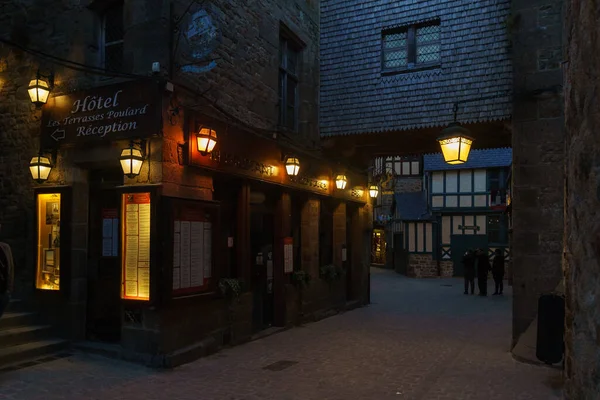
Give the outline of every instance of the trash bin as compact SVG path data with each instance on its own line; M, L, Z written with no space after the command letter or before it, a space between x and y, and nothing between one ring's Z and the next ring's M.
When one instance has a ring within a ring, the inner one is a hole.
M564 352L564 330L565 308L565 302L564 295L556 294L555 293L542 295L539 299L538 304L538 321L537 332L536 357L541 361L547 364L554 364L562 361Z

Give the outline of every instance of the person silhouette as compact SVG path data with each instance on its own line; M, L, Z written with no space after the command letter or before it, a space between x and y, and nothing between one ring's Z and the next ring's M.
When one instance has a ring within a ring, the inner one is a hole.
M475 267L475 255L473 249L468 249L465 253L462 260L464 267L464 294L469 294L469 285L470 287L470 293L474 294Z

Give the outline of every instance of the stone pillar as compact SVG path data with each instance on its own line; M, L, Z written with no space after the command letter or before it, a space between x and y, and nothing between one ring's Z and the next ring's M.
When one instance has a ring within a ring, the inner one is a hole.
M338 267L342 267L342 248L347 244L346 229L346 203L341 203L336 206L333 215L333 263Z
M567 51L565 103L566 125L566 175L564 272L566 281L566 326L565 399L596 399L600 390L600 255L600 220L598 213L600 205L600 111L598 100L600 89L600 27L598 23L598 3L591 0L570 0L566 8L566 32L570 33Z
M549 0L545 2L533 2L526 0L514 0L512 4L512 17L507 27L512 31L514 113L512 142L513 146L513 232L511 238L511 248L513 288L513 346L537 315L537 300L541 294L555 290L562 277L561 264L563 215L564 141L564 120L560 86L562 82L561 62L562 58L561 9L563 0Z
M319 219L320 201L317 199L310 199L302 206L301 217L301 261L302 269L310 274L313 279L319 278Z
M274 306L274 321L276 326L284 326L286 310L285 288L286 279L284 271L284 237L291 237L291 199L289 193L282 193L277 203L275 219L275 237L273 253L274 257Z
M246 182L244 182L239 189L238 198L237 221L236 255L238 269L237 274L238 278L244 281L248 288L251 282L251 255L250 232L250 185Z

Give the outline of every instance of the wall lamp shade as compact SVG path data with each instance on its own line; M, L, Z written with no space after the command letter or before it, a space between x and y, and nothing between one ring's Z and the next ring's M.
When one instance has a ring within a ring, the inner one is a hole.
M132 178L140 174L144 159L143 155L140 149L131 146L122 150L120 157L120 161L123 172L127 177Z
M29 96L32 103L39 107L43 106L48 100L51 88L48 82L41 78L38 77L32 80L31 79L28 89Z
M47 157L41 156L36 156L31 159L29 166L30 171L33 179L39 183L42 183L47 180L51 171L52 167L50 161Z
M468 159L468 158L473 140L469 135L470 131L463 127L458 122L452 122L447 128L442 131L442 135L437 139L441 147L441 149L445 162L452 165L465 163Z
M197 140L197 144L198 150L202 155L206 155L212 152L214 148L217 143L217 134L215 130L208 128L203 128L196 134Z
M287 157L285 164L286 171L289 176L297 176L299 172L300 167L300 163L297 157Z
M339 174L341 175L337 175L335 182L336 182L336 188L342 190L346 188L347 184L347 179L345 175L343 174Z
M369 188L369 194L371 198L375 198L377 197L379 192L378 187L377 185L371 185Z

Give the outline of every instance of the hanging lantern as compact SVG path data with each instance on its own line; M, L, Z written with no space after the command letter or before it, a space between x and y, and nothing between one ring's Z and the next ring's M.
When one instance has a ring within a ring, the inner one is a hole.
M462 164L466 162L468 158L473 140L469 135L470 131L463 127L458 122L454 122L442 131L442 135L437 139L440 145L445 162L449 164Z
M41 155L39 155L32 158L29 165L30 171L33 179L39 183L42 183L47 180L51 171L52 167L49 158L45 157Z
M123 172L127 177L132 178L139 175L144 159L142 152L139 148L134 147L133 142L129 147L122 150L120 157L120 161Z
M208 128L203 128L196 134L197 138L197 146L198 150L202 155L206 155L212 152L217 142L217 134L215 130Z
M341 190L345 189L347 184L347 179L345 175L343 174L339 174L341 175L337 175L336 180L336 187Z
M47 101L51 90L53 85L52 74L50 77L50 83L43 79L38 71L36 78L31 80L28 88L28 92L31 102L39 108L44 105Z
M285 164L286 171L289 176L297 176L299 172L300 164L298 158L294 157L287 157Z
M371 185L369 188L369 194L371 198L375 198L378 196L379 190L377 185Z

